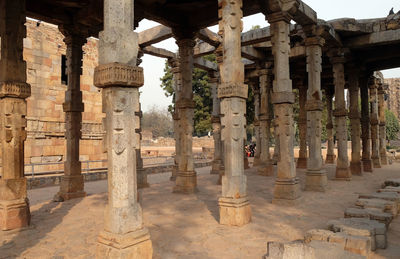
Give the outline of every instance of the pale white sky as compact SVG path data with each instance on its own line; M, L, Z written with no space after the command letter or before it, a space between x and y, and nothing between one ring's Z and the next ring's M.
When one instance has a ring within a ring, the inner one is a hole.
M400 10L400 0L382 0L378 1L374 0L302 0L316 11L319 19L329 20L346 17L360 19L384 17L388 15L390 9L393 7L395 12ZM144 68L145 84L141 89L142 94L141 97L142 109L145 111L155 105L163 109L167 109L168 105L171 104L171 98L165 97L164 93L160 86L160 79L164 73L163 71L165 63L165 59L144 55L142 64L140 65ZM263 14L258 14L243 18L244 31L250 30L253 25L259 25L262 27L269 26ZM155 45L155 46L167 49L175 52L177 49L174 39L169 39ZM154 21L144 20L139 25L137 32L142 31L157 25ZM400 77L400 68L383 71L385 78ZM209 29L216 31L217 27L215 26Z

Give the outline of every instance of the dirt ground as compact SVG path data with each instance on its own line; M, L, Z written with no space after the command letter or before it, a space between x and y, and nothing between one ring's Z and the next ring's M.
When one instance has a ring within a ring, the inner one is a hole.
M154 250L154 258L261 258L266 254L267 241L290 241L303 238L305 231L314 228L325 228L327 221L342 217L345 208L352 206L356 200L358 193L370 193L376 191L386 178L400 177L400 164L394 164L360 176L354 176L351 182L329 180L329 189L324 193L304 192L298 204L290 207L271 204L274 177L257 176L254 169L246 170L248 182L248 192L252 208L252 223L242 227L230 227L219 225L217 200L221 190L220 186L216 185L217 176L208 174L210 168L199 168L198 184L199 192L193 195L172 194L173 182L168 181L168 174L150 176L151 187L140 191L141 195L145 226L149 228ZM87 197L62 203L54 203L49 200L57 192L58 186L28 191L31 202L32 226L22 231L0 232L0 258L94 258L97 234L103 229L103 213L107 197L107 186L105 181L86 183ZM400 222L398 217L390 226L387 249L378 251L372 258L400 258ZM333 178L335 166L326 166L330 178ZM305 170L298 170L298 175L303 186Z

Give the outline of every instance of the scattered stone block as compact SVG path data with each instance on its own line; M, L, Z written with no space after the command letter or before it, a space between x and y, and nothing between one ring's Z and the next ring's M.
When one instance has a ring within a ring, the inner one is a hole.
M328 242L329 238L332 234L335 234L331 231L322 229L314 229L307 231L305 235L305 242L308 243L314 240L319 241L323 241Z
M400 203L400 196L398 193L394 192L376 192L378 193L366 194L361 194L360 193L359 198L370 199L381 199L396 202L398 207Z
M398 212L398 207L396 202L379 199L358 199L355 205L358 207L365 208L369 208L380 209L385 212L391 213L394 216L396 216Z
M344 214L345 218L365 218L378 221L381 223L385 224L387 228L391 222L393 218L393 216L389 213L382 212L382 210L370 208L372 209L352 208L347 208Z
M388 186L399 187L400 185L400 178L392 178L394 179L389 179L385 180L384 185L384 186Z
M372 245L371 240L369 237L359 236L352 236L348 235L346 241L345 250L349 251L350 252L365 256L368 256L370 252L372 249Z
M400 186L396 187L390 186L386 186L385 188L377 190L379 191L377 192L395 192L399 194L400 194Z

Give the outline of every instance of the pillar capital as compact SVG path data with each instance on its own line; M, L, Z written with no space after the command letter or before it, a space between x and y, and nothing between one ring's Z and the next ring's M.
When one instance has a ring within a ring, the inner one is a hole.
M277 22L284 21L286 23L290 23L293 18L293 17L290 13L283 11L281 12L277 12L271 13L267 15L267 19L270 24Z
M312 37L307 37L305 40L305 45L306 47L313 46L319 46L321 47L325 45L325 39L323 37L319 36L310 36Z
M133 87L135 88L143 86L144 80L143 68L114 62L116 63L113 63L101 65L95 68L94 77L94 85L99 88L118 87Z
M0 98L9 97L25 99L31 96L31 85L25 82L0 82Z

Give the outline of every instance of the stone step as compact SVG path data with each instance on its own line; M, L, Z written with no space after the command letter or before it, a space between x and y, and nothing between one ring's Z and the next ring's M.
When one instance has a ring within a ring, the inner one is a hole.
M339 258L354 259L365 259L368 257L365 255L355 254L348 250L344 250L344 246L340 244L336 243L331 243L320 241L316 241L314 240L308 243L304 243L303 241L295 241L287 243L269 242L267 249L267 253L264 258L267 259L318 259L322 258L327 259L335 259ZM350 240L348 249L352 250L352 243Z
M365 208L372 208L379 209L383 210L383 212L391 213L394 217L397 215L398 211L397 203L396 202L380 199L365 199L361 198L356 201L355 205L358 207Z
M389 179L385 180L384 185L384 186L388 186L399 187L400 185L400 178L391 178L393 179Z
M394 192L375 192L377 193L367 194L361 194L360 193L359 198L372 199L381 199L396 202L398 207L400 203L400 196L398 193Z
M341 218L343 219L328 221L328 229L334 232L341 232L348 235L352 236L356 236L365 237L369 238L371 242L371 250L374 251L378 248L382 249L386 248L386 225L377 221L364 218Z
M386 186L385 188L377 190L379 191L377 192L395 192L399 194L400 194L400 186L396 187L392 186Z
M344 217L347 218L364 218L378 221L381 223L385 224L386 228L388 228L388 227L391 222L393 218L392 214L384 212L383 211L379 209L367 208L366 209L360 208L347 208L344 213Z

